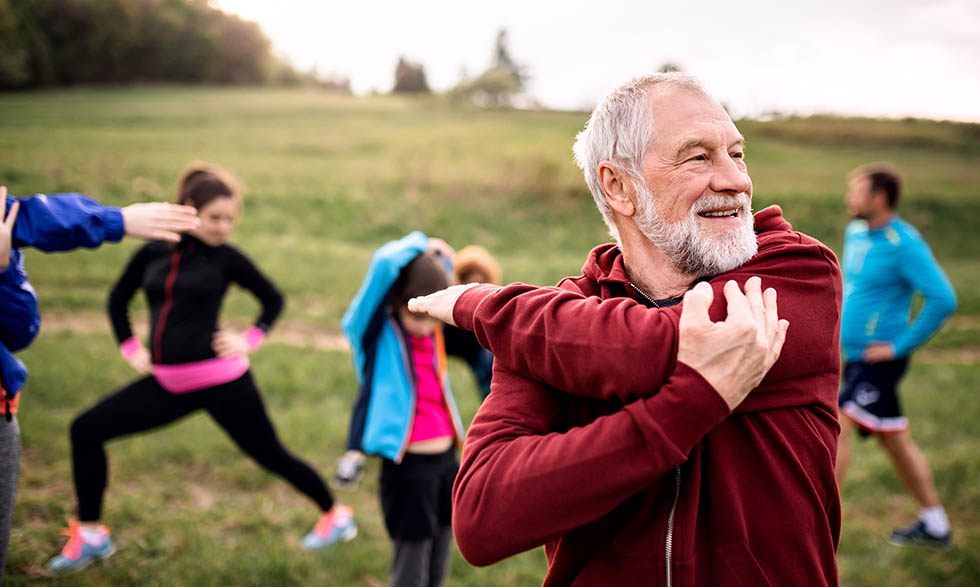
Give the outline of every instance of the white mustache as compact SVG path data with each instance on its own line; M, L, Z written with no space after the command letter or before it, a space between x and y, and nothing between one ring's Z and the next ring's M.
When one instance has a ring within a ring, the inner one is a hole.
M691 208L692 216L704 211L732 208L736 208L747 213L750 211L751 198L744 192L731 196L725 196L719 195L705 196L697 200Z

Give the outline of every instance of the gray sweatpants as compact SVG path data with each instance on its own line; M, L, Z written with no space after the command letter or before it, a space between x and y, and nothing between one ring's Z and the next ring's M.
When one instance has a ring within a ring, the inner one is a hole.
M0 583L2 583L8 546L18 479L21 450L19 428L16 415L9 422L4 415L0 414Z
M428 539L413 541L393 540L394 554L390 579L390 587L436 587L441 586L448 573L450 546L452 542L452 530L450 526L444 526L436 537Z

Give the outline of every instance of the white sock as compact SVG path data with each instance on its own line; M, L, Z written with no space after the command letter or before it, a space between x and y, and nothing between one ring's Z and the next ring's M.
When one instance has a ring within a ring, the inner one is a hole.
M950 532L950 523L942 505L933 507L923 508L919 514L919 518L925 525L928 532L936 536L943 536Z
M80 527L80 531L82 539L85 543L94 546L99 546L103 543L107 536L107 534L101 527L94 529L84 527Z

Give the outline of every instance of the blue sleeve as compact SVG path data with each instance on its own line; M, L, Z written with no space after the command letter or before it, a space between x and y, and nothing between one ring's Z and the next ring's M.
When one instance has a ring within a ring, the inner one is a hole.
M70 250L79 247L95 248L107 241L118 242L124 236L124 225L121 209L103 206L93 199L77 193L49 195L41 194L25 198L19 198L20 208L14 227L12 242L13 247L32 247L49 252ZM5 205L8 210L14 198L8 196Z
M366 360L363 341L364 335L379 306L396 280L402 268L417 256L428 249L428 238L423 232L415 231L400 239L385 244L374 253L365 277L358 292L341 320L342 329L351 345L353 357L359 381L363 381L364 366Z
M19 249L13 248L10 254L10 265L0 275L0 383L12 398L21 389L27 377L27 371L23 363L11 354L28 346L36 336L40 327L40 318L35 292L28 281L23 265L23 255Z
M908 238L908 245L904 247L903 255L904 261L901 265L902 277L917 291L924 297L924 303L914 322L892 342L896 356L903 357L932 337L956 308L957 302L954 290L948 278L939 265L925 241L916 234L916 238Z
M36 294L28 280L23 264L23 254L19 249L12 249L10 257L10 264L7 269L0 273L0 340L10 352L14 352L26 348L33 340L41 327Z

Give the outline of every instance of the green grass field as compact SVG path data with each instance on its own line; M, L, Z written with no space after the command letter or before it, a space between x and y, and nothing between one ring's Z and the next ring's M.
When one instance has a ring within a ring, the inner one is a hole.
M314 334L334 334L375 247L416 228L460 246L480 242L499 257L506 280L548 284L579 270L587 252L607 234L571 156L571 144L587 113L491 111L448 106L438 99L350 98L300 90L249 90L153 87L0 94L0 181L15 195L79 190L112 205L171 197L178 173L192 158L218 162L239 174L246 187L245 214L233 238L288 294L287 310L265 347L253 357L253 369L284 443L328 476L341 453L356 382L347 352L313 347ZM24 451L6 583L186 585L385 585L390 551L377 504L376 461L359 490L337 495L356 510L361 533L356 541L319 554L304 552L298 542L316 519L316 507L244 458L206 417L200 414L163 431L112 443L109 448L112 467L104 520L112 529L120 552L107 562L70 577L49 578L42 565L64 542L58 531L74 513L67 429L73 415L133 376L115 350L102 309L108 289L137 243L127 243L63 255L28 254L28 268L48 321L34 346L20 355L32 370L20 412ZM844 496L845 522L839 557L843 585L975 585L980 575L980 407L973 394L980 367L980 127L947 122L812 119L738 123L748 142L747 159L755 187L755 208L778 202L795 226L839 249L846 216L842 200L847 171L871 160L891 160L905 172L908 186L901 213L924 233L957 288L961 308L944 330L917 355L905 384L904 404L954 524L954 548L943 552L893 548L883 540L889 528L909 522L915 511L881 452L871 443L859 443ZM540 549L487 568L473 568L455 555L449 585L539 585L546 566ZM465 366L454 362L451 377L466 422L480 401ZM257 305L239 291L225 303L229 323L246 324Z

